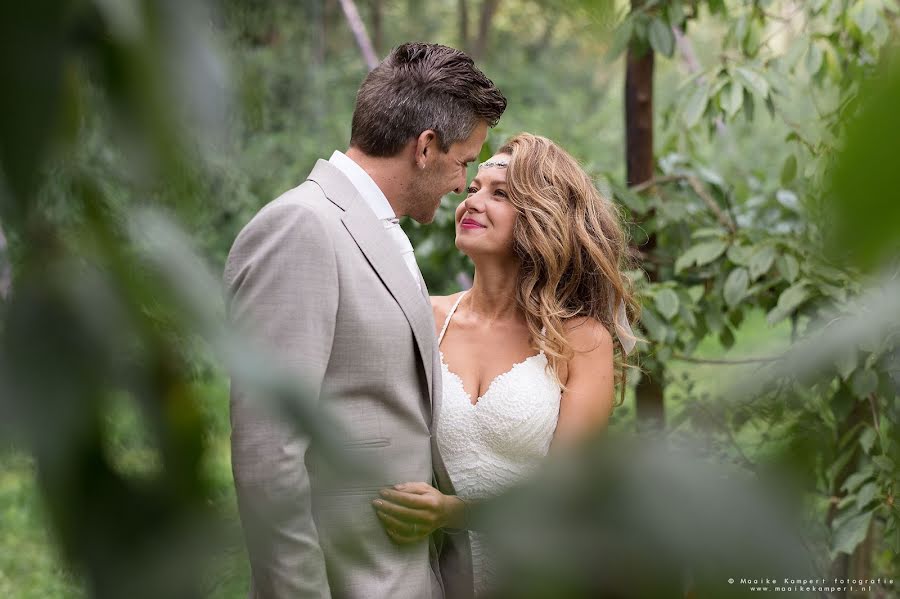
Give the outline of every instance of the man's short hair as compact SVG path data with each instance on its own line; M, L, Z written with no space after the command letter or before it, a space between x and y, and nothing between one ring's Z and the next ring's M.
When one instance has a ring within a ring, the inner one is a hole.
M384 157L395 156L409 140L417 137L425 130L435 130L439 146L445 153L453 143L467 139L481 119L494 127L508 104L505 97L464 52L442 45L416 42L399 45L365 78L358 92L352 123L350 145L371 156Z

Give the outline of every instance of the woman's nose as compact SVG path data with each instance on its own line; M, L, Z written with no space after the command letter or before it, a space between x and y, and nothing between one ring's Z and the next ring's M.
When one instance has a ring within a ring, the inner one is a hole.
M479 212L483 211L484 204L483 200L481 196L481 190L472 194L467 197L464 202L467 210L475 212Z

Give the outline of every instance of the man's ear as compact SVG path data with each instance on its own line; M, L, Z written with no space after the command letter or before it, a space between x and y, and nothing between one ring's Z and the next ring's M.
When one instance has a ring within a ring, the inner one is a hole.
M414 158L416 163L417 168L423 169L427 166L429 162L433 160L437 152L437 135L434 130L429 129L421 132L416 141L416 149Z

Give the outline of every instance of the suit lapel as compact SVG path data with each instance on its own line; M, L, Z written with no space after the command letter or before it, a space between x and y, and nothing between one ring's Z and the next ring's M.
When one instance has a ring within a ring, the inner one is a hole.
M383 283L399 305L412 329L425 375L430 401L432 393L434 334L431 313L424 290L420 292L398 252L393 241L385 231L382 224L364 202L351 182L335 167L326 161L319 160L308 178L318 184L323 190L328 199L344 210L341 221Z

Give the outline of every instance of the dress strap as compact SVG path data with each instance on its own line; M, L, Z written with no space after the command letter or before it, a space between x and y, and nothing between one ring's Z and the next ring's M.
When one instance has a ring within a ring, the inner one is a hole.
M438 344L439 346L444 336L450 322L451 318L458 306L460 302L467 292L468 291L463 291L457 299L453 305L448 313L438 338Z

